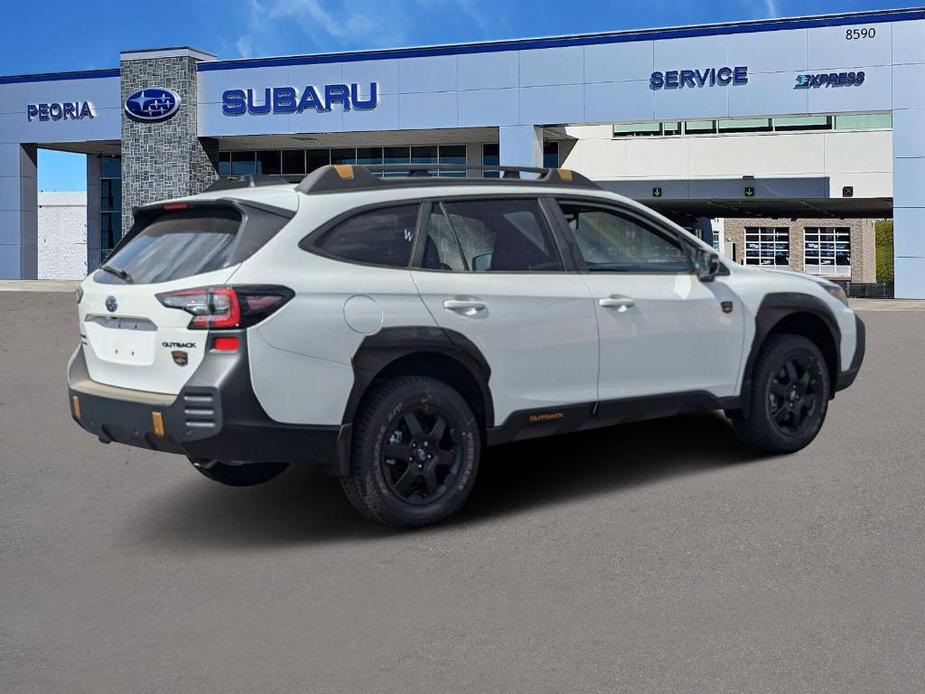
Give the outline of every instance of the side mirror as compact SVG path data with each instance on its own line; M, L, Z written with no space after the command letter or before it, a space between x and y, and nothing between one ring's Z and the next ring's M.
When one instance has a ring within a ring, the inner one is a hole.
M709 282L713 280L720 270L721 266L720 260L717 253L707 249L698 248L694 250L693 259L694 269L699 280L703 282Z

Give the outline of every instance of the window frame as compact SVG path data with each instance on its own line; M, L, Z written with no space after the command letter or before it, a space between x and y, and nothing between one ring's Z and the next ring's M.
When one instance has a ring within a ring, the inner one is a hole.
M550 215L548 207L544 202L548 196L510 193L506 194L500 194L441 196L422 200L422 209L419 217L411 268L415 271L461 275L492 275L496 276L509 275L541 275L575 273L577 270L567 246L558 231L558 224ZM561 264L558 270L523 270L513 271L469 270L462 272L422 267L427 224L434 206L438 206L444 203L481 201L524 200L536 202L539 210L539 221L545 228L552 243L552 248Z
M778 225L764 226L753 225L743 227L743 248L742 265L758 268L781 268L790 269L793 263L792 254L793 249L791 239L792 231L791 227ZM787 264L778 264L776 260L778 256L776 247L778 243L787 243L786 259ZM749 243L758 243L757 256L749 256ZM772 243L774 247L769 253L762 246L768 243ZM770 258L773 262L766 264L760 261ZM773 237L770 241L765 238L769 235ZM747 262L754 259L758 262ZM783 240L777 240L783 235Z
M301 250L332 260L353 265L391 270L407 271L411 269L419 239L422 226L422 211L425 207L424 201L418 198L372 203L348 210L337 215L310 232L299 241L298 246ZM395 207L410 207L417 206L417 215L411 245L411 250L408 263L402 266L366 262L346 258L332 253L323 247L323 243L326 237L342 224L362 215Z
M850 226L803 226L803 265L805 273L815 277L843 279L850 279L854 267L852 258L853 250ZM845 265L838 265L838 243L847 243L849 262ZM815 262L807 262L807 244L814 242L809 239L810 235L815 235L817 245ZM832 243L831 252L822 249L822 243ZM823 241L821 236L825 234L832 233L832 241ZM823 265L821 259L831 257L832 265ZM831 267L834 271L826 272L824 268ZM836 271L839 267L848 270L840 272ZM839 240L839 236L843 236L845 240ZM809 269L810 265L817 269Z
M632 208L611 201L575 196L554 196L549 199L557 221L559 232L565 239L576 268L583 274L600 275L687 275L696 274L691 254L697 247L693 240L685 239L679 231ZM656 234L661 233L676 240L680 244L687 266L687 271L675 270L591 270L582 254L576 238L561 208L561 204L577 204L599 209L632 222Z

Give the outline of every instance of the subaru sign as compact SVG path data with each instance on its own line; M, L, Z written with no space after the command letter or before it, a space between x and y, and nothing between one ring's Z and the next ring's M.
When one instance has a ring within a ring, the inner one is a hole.
M738 66L734 67L724 66L719 68L713 67L698 69L690 69L659 71L651 73L649 85L651 90L697 88L733 85L737 86L748 84L748 66Z
M365 96L357 83L347 84L328 84L318 87L309 84L300 90L291 86L268 87L264 89L232 89L224 91L222 97L222 113L227 116L275 114L300 114L307 110L319 113L331 111L336 104L344 111L374 109L378 103L378 83L371 82Z
M809 74L800 74L796 75L794 89L803 89L825 87L858 86L863 84L866 76L864 71L848 72Z
M131 119L144 122L154 122L166 120L175 114L180 107L181 99L174 91L161 87L148 87L132 93L125 101L125 111Z

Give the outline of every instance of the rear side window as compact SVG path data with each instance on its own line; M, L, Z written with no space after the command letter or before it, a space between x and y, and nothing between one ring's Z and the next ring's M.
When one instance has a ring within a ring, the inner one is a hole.
M448 201L433 206L428 223L421 267L425 269L452 271L537 272L562 270L562 266L536 200L504 199L485 199L466 201Z
M130 232L103 265L116 272L98 272L93 279L103 283L160 283L218 270L239 263L251 255L282 228L289 220L289 216L245 206L246 221L237 208L229 206L213 206L174 210L142 210Z
M325 253L338 259L367 264L401 268L409 267L418 215L418 204L385 207L358 214L339 224L323 235L317 247Z

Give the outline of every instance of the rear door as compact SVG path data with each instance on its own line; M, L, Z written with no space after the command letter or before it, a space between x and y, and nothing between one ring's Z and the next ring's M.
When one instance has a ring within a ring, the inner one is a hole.
M635 210L583 200L559 200L563 222L585 271L583 277L591 291L600 337L599 399L603 402L631 397L705 391L721 397L734 393L742 353L743 313L740 299L719 277L708 283L701 282L693 272L685 245L678 231Z
M431 314L440 326L462 334L476 345L488 361L496 424L501 424L511 412L594 402L597 376L597 339L594 312L588 289L577 273L568 271L536 198L495 198L448 200L432 203L427 214L412 276Z
M186 311L165 307L156 295L183 289L227 284L241 262L275 234L289 219L286 213L277 214L245 205L174 203L141 211L131 231L99 270L86 279L81 286L83 293L78 306L82 347L91 379L105 384L138 390L177 394L205 356L207 331L188 329L192 315Z

